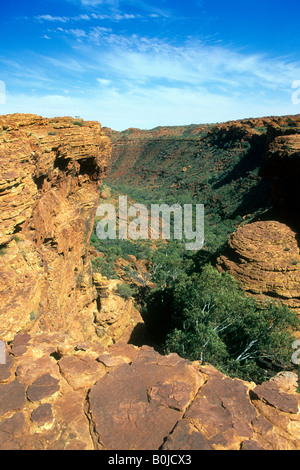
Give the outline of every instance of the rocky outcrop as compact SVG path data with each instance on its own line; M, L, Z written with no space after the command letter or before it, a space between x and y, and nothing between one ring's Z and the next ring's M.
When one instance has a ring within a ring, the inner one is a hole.
M142 316L135 306L132 298L124 299L118 294L116 289L118 284L120 284L120 280L109 280L107 283L107 293L100 297L100 305L95 317L94 323L96 329L96 333L103 346L108 347L116 343L126 343L131 342L134 344L143 344L147 337L146 328Z
M217 262L218 269L226 271L233 275L239 282L246 292L253 295L259 300L279 300L300 315L300 255L297 234L285 224L275 221L259 221L240 227L229 239L227 249Z
M262 163L260 172L262 177L270 181L272 186L272 200L274 208L281 219L294 226L299 232L300 228L300 220L299 211L300 201L299 188L300 166L300 134L291 133L293 134L276 136L270 144L268 151ZM298 126L296 129L298 132L300 125L300 120L295 122ZM291 128L293 129L295 133L295 128Z
M274 220L262 220L240 227L229 239L227 248L216 264L218 268L229 272L238 280L245 291L262 300L279 300L300 315L300 277L299 234L300 225L299 210L300 203L299 190L300 168L300 115L294 116L276 117L259 120L250 120L237 123L226 123L220 127L219 132L227 132L238 127L241 132L255 132L259 134L265 128L264 147L259 170L259 174L263 181L269 182L271 188L270 201Z
M7 350L7 364L0 366L0 450L29 450L214 450L300 450L300 432L299 395L295 392L297 385L297 376L292 373L281 373L269 382L258 385L227 377L210 366L185 360L174 354L162 356L149 346L137 347L127 344L113 345L106 349L97 341L75 343L66 333L41 333L34 336L19 335Z
M0 314L1 318L0 338L5 341L11 341L17 333L25 329L72 331L77 338L94 334L93 323L96 293L92 280L88 246L99 195L99 184L106 174L111 147L109 139L101 134L100 123L77 121L71 118L44 119L36 115L18 115L0 116L0 146L1 170L0 183L1 199L0 221L1 225L0 242L0 287L1 297Z

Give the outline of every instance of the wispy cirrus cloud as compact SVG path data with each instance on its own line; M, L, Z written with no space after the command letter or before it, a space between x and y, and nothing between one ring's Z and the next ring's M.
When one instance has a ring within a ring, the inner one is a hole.
M35 20L43 22L44 21L57 22L67 23L70 19L69 17L55 16L47 14L43 15L39 15L34 17Z
M300 77L300 63L287 57L272 55L265 53L252 53L220 43L188 37L175 38L162 34L156 36L148 22L145 30L137 27L146 24L145 18L156 20L160 13L155 13L150 8L133 12L116 10L114 1L104 9L88 9L76 15L77 11L73 9L69 16L41 15L33 17L40 36L52 41L53 49L47 47L24 58L20 55L13 63L3 63L3 67L9 71L7 101L10 106L10 112L19 111L48 115L79 115L86 119L95 119L119 131L129 126L149 128L160 124L165 125L206 122L220 121L244 117L275 114L286 114L296 112L291 102L291 83ZM100 6L102 2L93 3Z
M45 14L43 15L39 15L34 17L34 20L36 20L40 22L57 22L66 23L70 21L77 21L90 20L91 18L90 16L86 14L82 14L75 16L69 17L71 16L54 16L49 14Z

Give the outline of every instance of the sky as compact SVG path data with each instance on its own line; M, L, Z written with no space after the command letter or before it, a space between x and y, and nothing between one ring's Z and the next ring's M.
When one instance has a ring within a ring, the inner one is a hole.
M132 127L150 129L157 126L213 123L246 118L300 113L300 67L299 0L254 0L250 2L234 0L98 0L16 0L2 1L0 7L0 114L33 113L46 117L67 116L79 116L86 120L97 120L104 126L120 131Z

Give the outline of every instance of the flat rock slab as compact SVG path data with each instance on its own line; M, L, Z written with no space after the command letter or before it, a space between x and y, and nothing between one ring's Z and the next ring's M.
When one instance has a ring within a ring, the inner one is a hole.
M184 410L196 394L201 383L200 374L186 361L177 358L177 368L173 367L175 357L163 358L160 364L161 356L154 351L146 350L131 365L126 363L117 366L113 371L108 373L92 387L89 399L90 405L90 413L98 439L99 448L127 450L152 450L159 449L178 421L182 418Z
M10 411L14 411L22 409L25 404L26 400L25 391L25 385L20 383L16 379L8 384L0 384L0 415L4 415L6 413Z
M33 411L31 415L31 419L33 423L37 424L37 426L44 426L44 425L52 422L54 418L53 417L51 404L47 403L41 405Z
M298 400L296 395L292 395L284 392L281 392L276 384L271 382L266 382L261 385L257 386L253 391L256 396L282 411L288 413L292 413L296 414L299 409L299 405Z
M42 400L43 398L50 397L60 389L59 381L53 377L49 374L45 374L40 377L28 388L27 393L27 398L33 402Z

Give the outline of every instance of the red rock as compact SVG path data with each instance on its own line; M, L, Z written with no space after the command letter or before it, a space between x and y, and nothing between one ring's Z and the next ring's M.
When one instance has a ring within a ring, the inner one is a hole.
M33 402L38 401L51 396L55 393L60 389L59 382L58 380L54 378L49 374L45 374L37 379L27 390L27 396L29 400Z
M72 387L75 390L85 389L91 386L101 377L105 374L105 366L92 358L87 357L85 358L72 356L70 357L64 357L59 361L59 365L60 371L62 375Z
M21 448L19 442L19 438L24 433L25 427L25 419L23 413L17 412L11 417L3 420L0 424L0 450L20 450Z
M0 128L6 131L0 135L1 170L0 179L2 194L0 203L1 245L6 244L4 255L0 260L1 321L0 336L3 341L12 341L16 335L25 325L31 336L31 326L43 331L73 331L77 342L86 340L82 331L89 331L90 338L94 335L93 318L96 294L91 275L90 255L86 250L93 226L93 221L99 197L99 186L102 178L106 175L111 146L109 139L101 134L101 125L97 122L82 122L82 126L74 125L72 118L61 118L47 119L33 115L16 114L0 117ZM15 353L24 354L24 344L16 349ZM18 230L18 238L14 235Z
M51 404L47 403L41 405L32 412L31 417L32 422L33 422L39 426L43 426L52 422L53 420L52 408Z
M161 450L168 450L193 451L214 450L202 433L192 426L190 422L186 419L182 419L176 426L174 430L167 438Z
M0 383L3 382L4 382L11 377L12 373L12 369L14 362L14 361L13 357L9 355L7 351L6 350L6 355L5 364L0 364Z
M253 440L249 440L244 442L243 443L241 449L242 450L246 451L250 451L265 450L257 441Z
M0 384L0 415L4 415L6 413L10 411L14 411L21 410L25 404L26 399L25 396L25 386L16 380L15 380L7 384Z
M206 438L215 444L220 443L225 446L222 435L227 433L228 439L228 431L232 432L234 427L236 431L231 437L235 442L239 439L235 436L245 437L249 437L252 431L247 423L256 417L257 413L249 398L247 387L239 380L216 376L210 379L200 390L196 398L191 405L185 416L189 419L193 420L193 422L203 433ZM217 436L218 441L211 441L211 440Z
M254 388L253 393L261 399L265 401L272 406L273 406L284 412L289 413L298 413L299 409L299 399L294 395L289 394L284 392L280 392L276 383L272 382L266 382Z
M199 375L196 370L190 367L188 361L177 359L178 368L172 367L174 356L163 358L163 363L159 365L160 355L150 348L144 348L131 364L121 364L107 374L93 386L89 397L90 407L90 413L98 440L98 448L132 450L157 449L163 444L164 439L172 430L175 424L183 416L183 410L195 395L203 379ZM153 430L149 436L149 429Z
M258 300L266 300L273 301L277 299L297 313L300 313L299 291L300 287L300 253L298 245L296 232L284 224L276 221L259 221L240 227L229 239L227 248L217 262L217 266L220 271L226 271L235 277L244 290Z
M13 343L11 347L11 354L15 356L18 356L23 355L26 351L28 346L28 342L29 342L31 338L29 334L27 333L23 333L25 334L20 334L15 337Z

